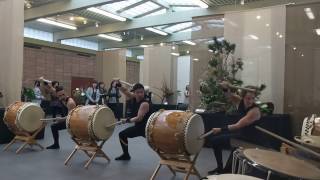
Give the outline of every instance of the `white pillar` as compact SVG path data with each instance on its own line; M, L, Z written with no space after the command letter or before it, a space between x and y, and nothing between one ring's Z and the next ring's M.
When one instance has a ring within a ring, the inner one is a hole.
M20 95L22 83L23 63L23 37L24 15L24 1L20 0L0 0L0 22L1 26L0 31L0 90L3 94L5 96L1 99L0 106L6 106L15 101L20 100Z

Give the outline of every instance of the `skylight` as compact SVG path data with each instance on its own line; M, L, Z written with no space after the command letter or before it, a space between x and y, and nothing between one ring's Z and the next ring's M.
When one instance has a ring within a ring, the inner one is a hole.
M193 25L193 23L191 22L185 22L187 23L182 23L176 24L168 27L162 26L157 28L160 28L165 31L171 33L179 31L185 29L189 27L191 28Z
M147 2L140 5L134 7L125 11L122 13L120 14L125 16L132 17L138 16L140 15L154 10L159 8L160 7L159 5L154 3L150 1L147 1Z

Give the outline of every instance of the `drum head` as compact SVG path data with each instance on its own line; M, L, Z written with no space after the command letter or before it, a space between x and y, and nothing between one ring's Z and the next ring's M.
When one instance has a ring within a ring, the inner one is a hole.
M41 107L36 104L32 103L27 103L21 107L18 112L17 119L16 124L17 122L17 127L28 132L32 132L37 130L38 129L39 129L42 124L43 123L39 120L43 118L44 118L44 114L45 114L41 108Z
M262 179L250 176L243 175L237 174L223 174L219 175L215 175L209 176L207 178L210 180L262 180Z
M98 109L94 115L93 119L91 123L92 132L96 139L101 140L106 140L113 134L114 128L115 126L110 127L106 128L106 126L116 122L116 120L114 114L111 109L110 109L107 107L102 107Z
M244 152L245 157L259 166L261 166L268 169L278 173L297 178L308 179L319 180L320 178L320 170L316 167L311 164L299 159L295 158L296 157L286 155L279 152L257 149L245 149Z
M320 136L314 136L310 135L312 136L298 136L294 137L295 140L300 143L311 147L313 148L317 148L315 149L320 150Z
M192 115L189 120L185 129L185 147L189 154L195 154L199 152L200 152L201 148L203 147L204 141L203 139L198 139L198 137L204 133L204 127L203 120L200 115L196 114Z

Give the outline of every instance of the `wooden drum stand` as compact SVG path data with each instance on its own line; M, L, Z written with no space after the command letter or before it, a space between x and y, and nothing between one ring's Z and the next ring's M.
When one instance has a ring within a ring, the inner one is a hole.
M45 148L39 144L36 139L36 136L45 128L46 124L44 123L43 123L40 128L33 133L32 134L26 133L22 133L18 132L18 133L15 132L16 135L15 136L11 142L4 147L3 151L5 151L12 145L18 141L24 142L23 143L16 151L16 154L19 154L28 144L32 149L33 145L35 145L41 148L42 151Z
M186 174L184 178L184 180L188 180L189 176L191 175L195 175L199 177L199 179L201 178L200 174L196 168L195 165L196 161L198 157L199 153L193 156L192 156L185 154L174 154L176 155L171 154L167 154L157 151L158 156L159 154L160 159L159 164L155 170L150 180L154 180L157 175L157 174L162 166L163 165L168 167L169 169L173 174L175 176L177 172L184 173Z
M108 162L110 162L110 158L103 152L102 148L106 140L101 142L100 144L97 144L97 142L92 140L92 141L76 139L77 138L72 138L72 139L76 144L75 148L74 149L65 161L64 164L67 165L68 163L74 155L78 150L82 150L89 158L84 167L87 169L88 169L88 167L92 162L95 157L101 157L105 158Z

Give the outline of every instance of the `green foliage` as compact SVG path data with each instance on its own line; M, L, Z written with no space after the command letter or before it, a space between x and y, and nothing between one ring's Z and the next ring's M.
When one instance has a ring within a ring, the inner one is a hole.
M24 100L26 101L30 101L34 99L35 99L35 95L33 89L31 88L23 88L23 97L27 98Z
M240 86L244 83L239 79L237 79L236 75L239 71L243 70L243 61L239 58L234 58L234 53L236 46L235 44L232 44L224 40L219 42L215 36L213 39L214 43L209 45L208 47L213 53L212 57L208 64L207 75L207 79L206 79L200 83L200 87L201 99L202 104L207 110L222 111L227 111L233 109L232 104L228 102L224 95L223 91L219 85L219 82L223 81L227 81L233 85Z

